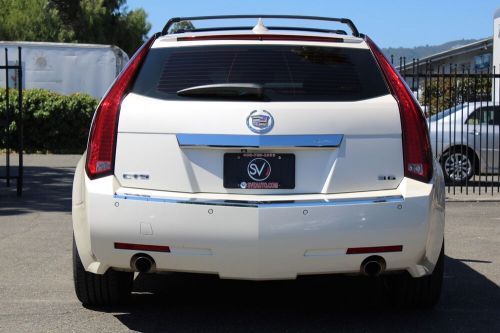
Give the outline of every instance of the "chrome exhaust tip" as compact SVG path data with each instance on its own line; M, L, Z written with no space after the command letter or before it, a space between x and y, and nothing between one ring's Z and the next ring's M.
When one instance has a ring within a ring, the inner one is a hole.
M133 271L136 271L142 273L148 273L154 270L156 266L155 263L154 259L150 256L149 255L140 253L133 256L131 260L131 267Z
M382 257L378 256L370 256L363 261L361 265L361 272L365 275L373 277L377 276L384 272L386 268L386 263L384 259Z

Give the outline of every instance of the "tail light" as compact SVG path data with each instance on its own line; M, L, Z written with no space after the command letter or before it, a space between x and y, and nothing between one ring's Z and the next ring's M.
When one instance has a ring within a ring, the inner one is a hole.
M420 181L427 182L431 181L433 168L432 161L432 151L426 122L420 107L413 94L404 80L397 71L370 38L364 37L374 55L386 79L392 94L397 101L399 106L402 129L403 152L404 160L404 172L405 176Z
M118 118L121 101L128 91L135 78L137 73L157 35L155 35L145 42L130 60L127 65L114 82L103 98L96 111L90 133L87 149L86 169L88 177L93 179L113 174L114 170L114 156L115 152Z

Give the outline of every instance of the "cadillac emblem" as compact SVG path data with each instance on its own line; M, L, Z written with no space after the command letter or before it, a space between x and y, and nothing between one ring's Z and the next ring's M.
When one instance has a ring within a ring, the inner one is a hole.
M250 130L256 133L265 133L270 132L274 125L274 119L270 113L264 110L260 111L255 110L251 112L247 119L247 125Z

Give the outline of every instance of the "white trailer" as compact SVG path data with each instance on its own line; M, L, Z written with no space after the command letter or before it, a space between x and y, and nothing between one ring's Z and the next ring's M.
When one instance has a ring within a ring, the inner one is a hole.
M130 58L118 47L110 45L64 43L32 42L0 41L0 65L5 64L5 49L8 49L8 64L18 64L18 46L22 50L23 88L28 89L38 88L49 90L63 94L80 93L86 93L100 99ZM14 70L8 74L9 87L15 87L17 83L17 78ZM0 87L5 87L6 75L0 75Z

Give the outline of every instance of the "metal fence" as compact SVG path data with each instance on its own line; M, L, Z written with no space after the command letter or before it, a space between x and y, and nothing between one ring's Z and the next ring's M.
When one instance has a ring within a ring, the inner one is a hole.
M17 182L17 194L19 197L22 193L23 183L23 109L23 97L22 84L23 80L21 47L18 47L17 58L12 64L9 59L9 53L7 48L5 48L4 65L0 65L0 74L4 74L5 80L5 96L0 106L4 112L3 119L0 119L0 149L5 149L5 166L0 166L0 179L5 179L7 188L11 186L11 181L15 179ZM16 149L18 158L17 165L13 166L11 162L11 151ZM14 135L18 135L18 140L13 140ZM11 94L12 90L17 90L17 93ZM13 147L13 142L17 142L16 147Z
M457 193L482 195L486 194L491 195L500 193L500 108L499 101L500 75L495 73L496 69L486 68L472 70L465 65L450 64L446 65L429 62L421 62L415 59L408 63L405 58L400 58L396 66L423 107L427 120L434 157L440 162L445 175L448 193Z

